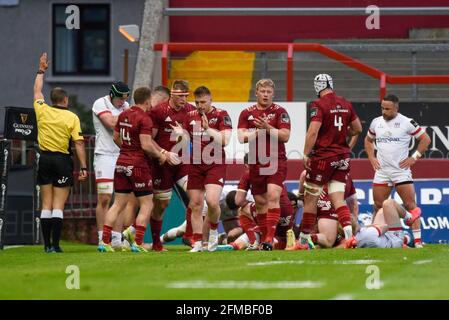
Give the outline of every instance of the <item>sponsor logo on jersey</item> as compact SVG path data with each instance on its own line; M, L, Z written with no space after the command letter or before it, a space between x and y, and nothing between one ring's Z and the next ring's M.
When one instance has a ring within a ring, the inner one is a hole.
M314 117L316 116L318 112L318 108L312 108L310 113L310 117Z
M249 120L254 120L254 119L253 115L251 115L246 119Z
M397 121L394 125L395 128L400 128L400 123L398 122Z
M165 120L165 122L171 122L172 120L168 115Z
M144 188L146 184L144 183L135 183L135 187L138 188Z
M410 123L416 128L419 126L417 122L415 121L413 120L415 119L411 119Z
M227 115L225 116L224 116L223 120L225 125L230 126L232 126L232 122L230 117Z
M197 124L196 123L196 122L197 121L193 120L188 124L193 125Z
M286 124L290 123L290 118L288 114L286 113L282 113L281 116L281 122L284 123L288 123Z
M212 118L209 120L209 124L212 125L217 123L218 119L216 118Z

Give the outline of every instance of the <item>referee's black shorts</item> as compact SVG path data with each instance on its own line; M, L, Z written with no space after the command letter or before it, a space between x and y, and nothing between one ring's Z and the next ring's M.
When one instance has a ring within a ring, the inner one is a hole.
M57 152L41 152L39 160L39 165L37 177L37 181L38 185L46 185L51 184L56 187L69 187L73 185L73 161L71 155Z

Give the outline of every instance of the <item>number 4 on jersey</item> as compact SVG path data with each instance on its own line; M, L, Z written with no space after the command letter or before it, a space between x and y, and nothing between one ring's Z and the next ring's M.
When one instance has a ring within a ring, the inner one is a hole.
M131 144L131 140L129 132L127 132L125 128L120 128L120 135L122 142L127 141L130 146Z
M335 115L334 122L334 126L338 127L338 131L341 131L342 125L343 127L342 117L340 116Z

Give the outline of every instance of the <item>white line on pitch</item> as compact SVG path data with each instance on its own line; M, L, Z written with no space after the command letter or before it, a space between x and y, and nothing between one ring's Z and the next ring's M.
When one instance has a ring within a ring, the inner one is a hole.
M381 262L381 260L337 260L332 263L337 264L345 264L343 265L350 264L354 264L358 265L371 264Z
M18 248L23 247L23 245L12 245L10 246L6 246L5 245L4 250Z
M306 281L281 281L277 282L263 281L203 281L188 281L174 282L167 284L167 288L182 289L290 289L313 288L319 288L325 285L323 282Z
M433 261L431 260L418 260L414 262L413 263L413 264L418 265L430 263Z
M350 294L340 294L330 299L331 300L353 300L354 298L354 296Z
M248 266L263 266L272 265L291 264L302 264L305 262L301 260L290 260L288 261L268 261L251 263L247 263Z
M266 261L251 263L247 263L248 266L267 266L271 265L292 264L310 264L314 265L329 264L356 265L367 265L382 262L382 260L336 260L332 261L316 260L305 261L301 260L289 260L285 261Z

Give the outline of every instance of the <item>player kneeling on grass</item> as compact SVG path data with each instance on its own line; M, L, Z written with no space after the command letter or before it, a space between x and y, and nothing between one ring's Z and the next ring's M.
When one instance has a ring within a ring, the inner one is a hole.
M146 112L150 106L151 96L151 90L146 87L142 87L135 90L133 97L136 105L122 112L119 116L116 125L114 129L113 140L120 148L120 154L117 160L114 177L115 200L113 205L107 212L103 229L103 238L98 247L98 251L103 252L115 252L110 243L110 237L113 226L117 218L124 210L130 198L132 191L138 200L140 208L135 223L136 227L136 236L131 243L131 251L136 252L148 252L142 245L142 241L150 216L153 205L152 192L153 192L151 172L146 157L146 153L163 163L166 161L166 156L158 151L152 142L152 123L151 119Z
M413 213L408 212L393 199L384 200L382 207L376 214L373 224L365 227L362 227L358 233L350 239L349 238L347 247L358 248L402 248L405 242L404 239L404 233L400 219L404 219L406 224L410 227L421 215L421 210L414 210Z
M262 233L257 218L256 206L254 202L245 202L243 206L238 210L240 223L245 233L240 236L233 242L228 245L222 245L218 246L217 250L253 250L266 249L259 246ZM294 208L291 203L284 186L280 200L280 208L281 212L280 217L273 234L273 244L270 250L281 250L285 249L287 242L287 232L292 229L295 219L295 213ZM231 207L236 203L232 204L233 199L228 197L227 201ZM239 191L243 191L240 188Z

